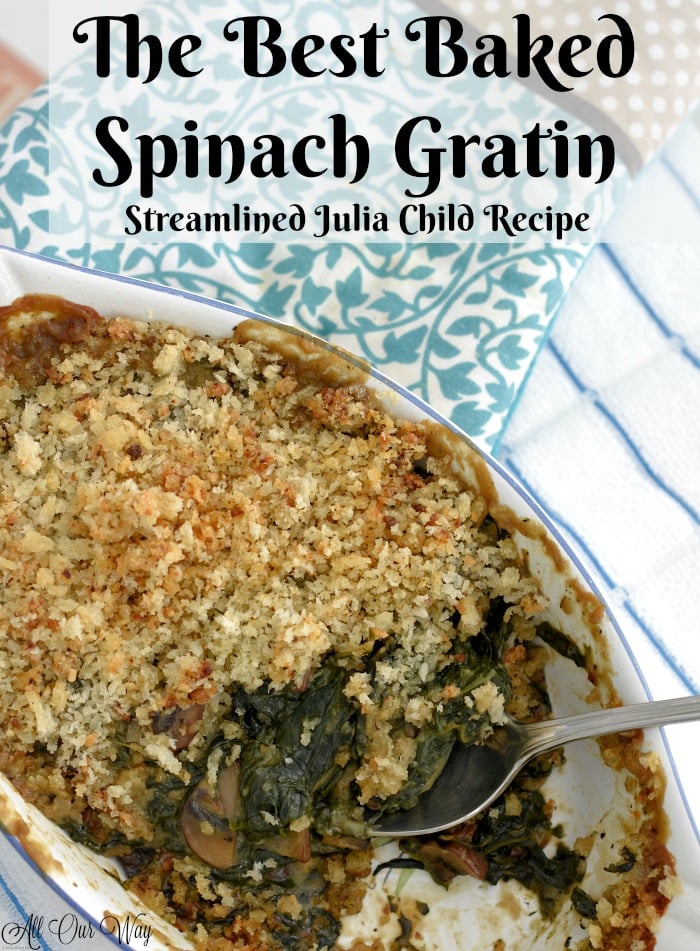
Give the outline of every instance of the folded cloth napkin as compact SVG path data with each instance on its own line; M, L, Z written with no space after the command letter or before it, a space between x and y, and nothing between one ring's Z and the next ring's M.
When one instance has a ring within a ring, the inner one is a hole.
M595 249L565 304L499 443L498 454L558 523L582 557L621 626L652 693L658 698L700 692L700 641L698 637L700 550L700 312L698 302L698 276L700 272L700 115L696 114L677 134L660 157L642 176L609 226L605 243ZM700 827L700 778L696 769L698 725L668 729L675 760L696 822ZM619 243L615 236L655 208L662 210L650 228L672 221L692 241Z

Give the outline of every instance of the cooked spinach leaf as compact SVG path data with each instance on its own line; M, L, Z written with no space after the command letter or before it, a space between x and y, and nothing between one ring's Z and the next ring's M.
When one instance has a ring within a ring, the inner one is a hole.
M575 887L572 891L571 896L571 901L574 908L579 915L584 918L595 920L597 919L597 906L596 902L586 891L579 887Z
M469 639L469 649L480 656L488 658L494 661L502 658L506 644L511 632L511 625L504 619L507 606L503 598L498 597L493 599L486 616L483 629L475 636Z
M241 757L240 790L245 810L246 829L253 835L267 835L303 817L312 818L315 798L322 796L342 771L335 761L341 748L350 746L354 736L353 709L343 693L344 681L341 673L331 668L323 668L302 693L271 694L266 688L249 695L241 691L236 694L234 708L245 724L249 735L256 742L245 745Z
M509 789L517 798L519 810L516 815L507 806L505 794L473 822L435 836L402 840L402 848L413 858L418 860L437 882L445 885L458 874L472 874L493 884L501 880L515 879L537 895L543 915L551 916L568 890L583 877L584 858L559 842L554 857L548 857L541 845L550 839L553 831L545 809L545 799L539 791L526 789L527 775Z
M551 647L562 656L571 660L575 663L577 667L585 669L587 666L586 654L580 650L573 640L548 622L541 622L537 627L537 634L539 638Z
M384 801L381 806L382 811L396 811L410 808L415 805L421 795L431 787L442 771L455 743L455 737L452 731L439 731L429 726L422 729L419 733L415 759L410 766L407 779L400 792Z
M235 838L235 862L230 867L209 869L210 880L247 888L257 900L275 904L284 896L295 896L299 904L293 915L280 909L267 922L280 948L332 948L340 930L327 896L329 881L321 869L328 857L366 848L370 828L358 803L357 771L370 743L371 721L347 694L348 680L359 667L348 657L317 671L303 690L262 688L250 692L238 687L232 698L230 717L240 729L235 741L226 739L222 729L205 750L186 764L191 780L186 784L151 764L148 815L156 833L149 843L127 843L120 833L107 834L88 821L70 832L78 839L121 858L129 876L149 875L154 856L187 852L180 822L183 804L205 777L213 749L223 747L222 764L237 745L240 749L237 776L240 813L225 821ZM559 837L561 830L552 828L540 787L556 759L545 755L533 761L510 788L519 808L506 807L506 793L473 822L440 835L403 841L404 856L384 867L423 868L444 885L456 876L468 874L493 883L514 878L537 895L544 915L550 915L583 874L583 858L559 842L553 855L544 853L544 844ZM455 744L482 742L493 728L489 703L475 703L474 690L491 684L507 704L513 690L503 655L513 640L504 602L496 598L478 636L455 639L449 661L427 682L415 681L415 694L433 699L432 715L418 727L397 717L391 736L409 736L415 743L415 755L399 794L370 803L379 812L410 808L439 776ZM378 666L409 670L416 665L391 635L361 659L373 705L391 704L390 678L378 676ZM546 624L539 627L541 638L580 665L586 660L569 640ZM581 914L592 909L583 891L576 887L571 899ZM539 710L549 708L544 683L532 683ZM635 861L631 854L623 853L621 862L608 871L627 871Z
M492 682L507 703L511 695L511 684L504 666L500 662L494 663L469 653L463 663L449 665L440 675L437 682L446 698L436 710L433 721L435 729L443 733L450 733L462 743L472 744L482 739L485 733L491 730L491 718L488 708L480 712L472 705L464 702L477 687Z
M474 842L475 848L482 851L488 862L487 881L494 883L502 879L515 878L538 895L542 911L551 915L561 895L582 878L584 862L581 856L561 843L557 847L555 855L548 858L540 844L551 836L551 822L545 810L545 799L538 790L528 790L515 785L519 808L517 815L509 813L505 795L478 819Z
M621 850L622 861L618 863L613 863L605 867L605 871L612 873L622 873L630 871L636 863L637 859L635 855L627 846L623 846Z

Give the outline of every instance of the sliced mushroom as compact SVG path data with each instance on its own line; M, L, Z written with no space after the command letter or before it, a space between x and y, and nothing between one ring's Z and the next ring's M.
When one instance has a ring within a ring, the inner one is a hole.
M195 704L185 708L177 706L157 713L152 716L152 729L155 734L168 733L175 741L173 748L174 752L178 752L186 748L194 737L198 725L203 716L204 706L200 704Z
M463 843L449 842L443 844L433 841L429 841L420 846L415 853L425 864L437 881L446 884L458 875L470 875L478 879L483 880L488 872L488 864L484 856Z
M362 838L345 834L337 834L333 835L323 835L323 844L326 848L341 850L360 850L367 849L369 842L368 838Z
M187 797L180 813L180 823L185 840L190 850L209 865L218 869L227 869L235 863L236 855L237 833L233 823L239 814L240 799L239 794L239 764L234 764L220 771L215 792L206 779L202 780Z
M264 847L270 851L298 862L304 863L309 861L311 857L311 847L310 830L307 828L300 831L290 831L283 835L268 838L264 840Z

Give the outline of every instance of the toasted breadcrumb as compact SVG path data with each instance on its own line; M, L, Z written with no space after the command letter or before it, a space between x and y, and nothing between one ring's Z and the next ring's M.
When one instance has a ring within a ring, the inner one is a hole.
M7 741L28 753L40 738L61 770L76 770L87 805L109 783L114 820L124 805L112 772L125 722L130 740L175 777L185 774L170 733L152 734L159 712L203 704L202 724L221 715L231 685L302 685L329 655L367 651L391 629L404 649L405 664L379 667L399 698L409 668L427 680L444 661L454 629L451 619L457 609L463 629L477 631L490 598L504 596L517 612L540 596L533 581L519 570L507 542L485 547L470 516L472 498L438 460L430 460L430 478L416 474L415 464L429 455L421 425L393 421L361 384L330 389L299 380L287 365L257 344L239 345L234 339L213 343L182 330L119 318L99 325L80 346L65 348L39 386L19 388L9 376L0 385L0 417L11 449L0 458L0 545L3 555L7 636L1 651L7 701L0 716ZM379 730L359 779L365 799L397 790L413 755L410 739L398 746ZM473 694L478 709L502 717L503 698L487 683ZM431 701L409 695L401 698L415 724L430 714ZM359 673L347 690L365 708L372 704Z

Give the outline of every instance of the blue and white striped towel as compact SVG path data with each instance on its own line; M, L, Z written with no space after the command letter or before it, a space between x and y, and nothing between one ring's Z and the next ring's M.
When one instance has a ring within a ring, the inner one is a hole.
M698 278L700 273L700 121L696 113L637 182L610 225L606 242L594 250L563 306L500 441L497 453L548 511L581 554L625 632L652 694L658 698L700 692L700 309ZM700 777L696 767L698 726L669 727L667 735L696 825L700 825ZM628 235L643 231L643 240L631 242Z

